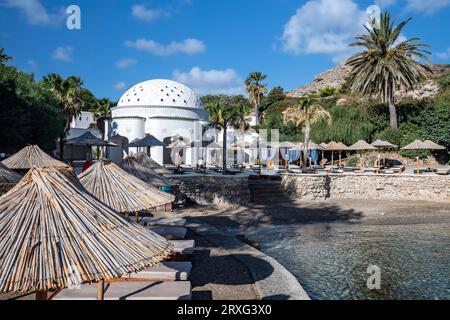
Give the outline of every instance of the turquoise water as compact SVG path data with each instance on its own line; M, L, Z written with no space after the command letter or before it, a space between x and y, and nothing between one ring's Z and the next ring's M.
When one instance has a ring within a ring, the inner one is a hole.
M297 225L265 227L245 231L247 237L260 243L264 252L276 259L295 275L312 299L450 299L450 224L373 225L357 224L334 224ZM381 273L381 290L369 290L366 283L369 276L367 269L369 265L379 266Z

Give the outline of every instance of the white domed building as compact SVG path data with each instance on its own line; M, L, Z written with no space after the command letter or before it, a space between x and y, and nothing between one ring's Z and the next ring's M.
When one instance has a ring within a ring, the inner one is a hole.
M147 134L151 134L167 146L173 141L174 137L181 136L189 146L193 141L201 141L203 126L208 120L208 114L199 98L193 90L182 84L171 80L156 79L139 83L133 86L124 93L119 100L117 106L111 109L111 120L108 126L107 134L108 138L118 135L125 137L130 142L137 138L143 138ZM171 150L165 147L151 147L151 157L161 165L172 163ZM185 164L196 165L198 156L194 148L187 148L183 156Z

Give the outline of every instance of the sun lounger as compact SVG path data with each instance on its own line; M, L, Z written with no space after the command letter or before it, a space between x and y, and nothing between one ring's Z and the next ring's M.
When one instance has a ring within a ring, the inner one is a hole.
M153 282L134 282L128 281L126 282L114 282L105 286L104 300L191 300L191 281ZM83 285L78 289L63 289L53 300L97 300L97 296L98 284L92 284L90 285Z
M147 226L148 229L170 240L179 240L184 239L187 233L187 228L183 227L171 226Z
M165 226L174 226L181 227L185 226L186 222L186 219L182 218L175 218L167 217L155 216L153 217L146 217L142 218L141 223L148 226L152 225Z
M435 172L436 174L441 175L449 175L450 173L450 168L438 168L440 169L436 169Z
M192 267L192 263L188 261L176 261L172 262L163 262L158 265L154 267L150 267L142 271L124 276L123 279L144 279L154 281L185 281L189 279L190 274Z
M195 242L194 240L171 240L173 241L169 241L173 244L174 248L173 253L175 254L186 255L190 255L192 254L194 250Z

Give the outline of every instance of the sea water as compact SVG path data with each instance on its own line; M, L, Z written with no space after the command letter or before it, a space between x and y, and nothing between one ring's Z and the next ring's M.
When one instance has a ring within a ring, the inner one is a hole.
M321 224L260 227L246 231L245 235L252 240L259 242L262 247L262 251L276 259L295 275L312 299L450 299L450 224L424 224L378 225L343 223ZM367 280L372 275L368 271L369 266L379 266L380 288L368 289Z

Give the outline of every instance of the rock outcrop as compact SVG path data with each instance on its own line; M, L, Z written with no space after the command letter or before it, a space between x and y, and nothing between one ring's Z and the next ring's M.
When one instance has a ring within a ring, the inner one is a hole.
M329 88L340 89L345 83L346 79L351 67L341 64L336 67L319 74L315 78L311 83L288 92L286 96L295 97L299 97L310 94L319 93L321 89ZM396 100L399 101L405 98L411 98L421 100L434 97L438 92L438 86L435 80L444 75L450 73L450 65L441 65L436 64L431 65L432 73L428 74L428 79L416 88L415 90L411 91L400 90L396 92ZM342 100L341 103L345 103Z

